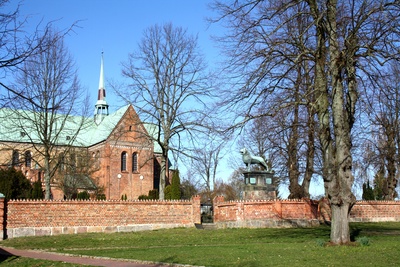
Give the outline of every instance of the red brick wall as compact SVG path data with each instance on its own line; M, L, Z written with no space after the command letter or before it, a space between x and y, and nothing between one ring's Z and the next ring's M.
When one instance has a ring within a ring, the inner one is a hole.
M353 221L379 222L382 221L400 221L400 201L359 201L352 209L350 215L350 220Z
M298 226L310 226L318 224L321 219L321 215L319 210L317 201L303 200L278 200L236 201L224 202L224 197L216 197L214 200L214 221L219 228L232 227L275 227ZM396 201L359 201L353 208L350 214L350 221L356 222L358 221L369 222L392 221L400 221L400 202Z
M194 227L194 223L200 223L200 197L196 196L190 201L55 201L33 201L17 200L7 201L7 234L8 238L24 236L68 234L90 232L121 232L180 227ZM310 226L319 224L320 216L318 208L318 202L305 200L247 201L234 201L224 202L224 197L215 197L214 202L214 221L218 228L233 227L277 227ZM353 208L350 215L350 221L364 221L368 222L391 221L400 221L400 201L359 201ZM0 217L4 212L4 199L0 199Z
M220 228L229 227L264 227L285 226L285 224L294 225L312 225L318 223L316 215L313 211L311 202L300 200L283 200L277 201L273 200L239 201L223 202L223 198L219 197L214 200L214 221Z
M192 201L27 201L13 200L8 202L7 225L7 234L8 238L36 235L53 235L67 233L98 232L114 232L148 230L163 228L184 227L193 227L195 223L200 223L200 197L193 197Z

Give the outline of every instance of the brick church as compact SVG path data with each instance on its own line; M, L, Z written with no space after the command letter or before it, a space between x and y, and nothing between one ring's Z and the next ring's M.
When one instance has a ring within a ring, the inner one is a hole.
M106 92L104 84L103 56L101 62L98 95L93 118L80 117L84 122L75 131L73 141L68 142L69 137L76 127L77 116L70 116L71 120L66 120L69 124L66 131L60 133L52 159L57 165L55 173L51 180L51 194L53 199L69 198L74 194L84 191L89 192L93 198L100 194L107 199L136 199L141 195L148 195L149 191L159 187L159 162L160 148L151 138L156 132L154 125L143 123L131 104L120 108L113 113L109 113L109 106L106 100ZM30 182L41 181L44 189L44 169L43 159L39 151L42 145L34 133L20 130L17 125L22 125L32 123L23 121L16 112L7 108L1 108L0 115L2 122L0 126L0 163L3 168L12 166L22 171ZM68 190L73 192L68 195ZM19 124L14 123L17 119ZM74 172L68 171L73 168Z

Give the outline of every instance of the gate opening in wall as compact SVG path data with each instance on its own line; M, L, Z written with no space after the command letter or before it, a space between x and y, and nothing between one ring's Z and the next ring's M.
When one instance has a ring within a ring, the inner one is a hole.
M201 223L213 223L213 208L212 203L202 203L200 208L201 214Z

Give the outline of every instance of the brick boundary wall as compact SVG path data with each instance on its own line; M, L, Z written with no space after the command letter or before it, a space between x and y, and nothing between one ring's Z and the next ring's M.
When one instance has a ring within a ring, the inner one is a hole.
M352 209L350 213L350 222L381 222L396 221L396 222L400 221L400 201L358 201Z
M7 203L7 221L6 238L12 238L26 236L36 236L66 234L72 234L94 232L127 232L158 229L165 228L188 227L193 227L195 223L200 223L200 197L196 196L190 201L95 201L70 201L16 200L12 200Z
M224 197L216 197L213 202L214 208L214 222L218 228L256 228L289 227L309 227L319 225L318 214L318 204L313 201L299 200L250 200L234 201L224 202Z
M12 200L5 203L4 198L0 198L0 216L7 220L1 224L4 238L12 238L26 236L35 236L97 232L128 232L180 227L193 227L201 222L200 205L200 196L195 196L189 201L91 201L76 201ZM214 222L218 228L242 228L289 227L309 227L320 224L324 220L320 202L311 200L289 200L225 201L223 197L217 196L213 201ZM350 222L371 222L400 221L400 201L360 201L355 204L350 214Z
M223 197L219 196L213 199L214 215L214 222L218 228L242 228L285 227L310 227L322 223L327 219L324 215L319 201L309 200L259 200L231 201L225 202ZM350 213L350 222L377 222L400 221L400 201L358 201L352 209Z

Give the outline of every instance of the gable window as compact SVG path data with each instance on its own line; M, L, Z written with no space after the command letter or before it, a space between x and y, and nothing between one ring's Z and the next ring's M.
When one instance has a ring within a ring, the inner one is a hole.
M25 152L25 166L30 168L31 166L32 158L31 153L29 150Z
M122 152L121 157L121 171L126 171L127 169L127 152Z
M132 172L137 172L138 170L138 155L136 152L132 154Z

